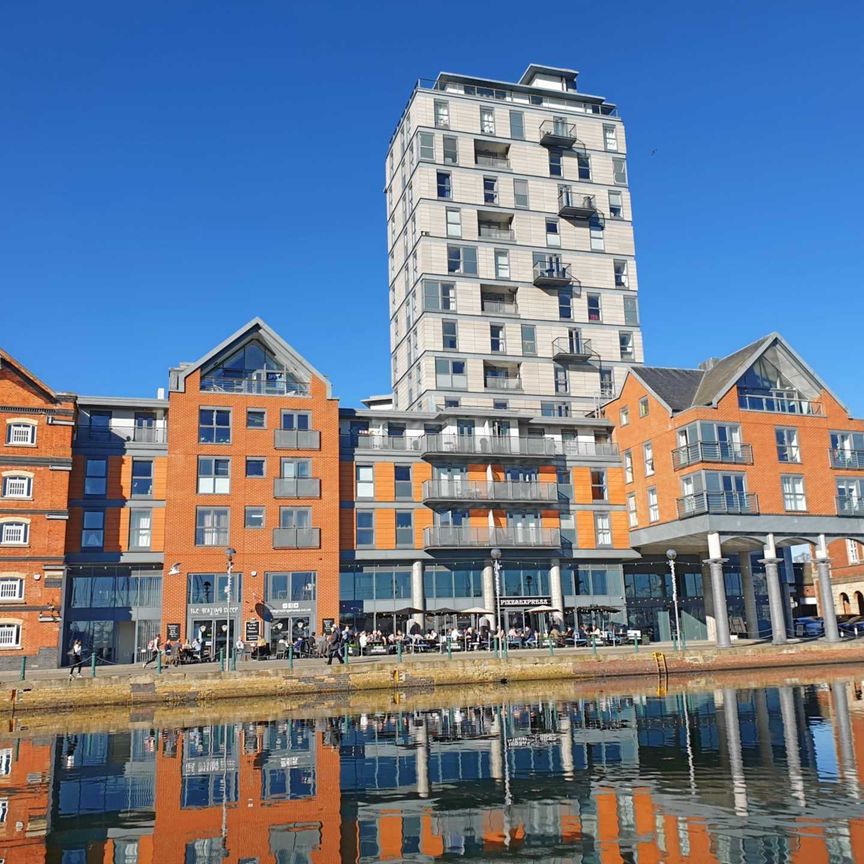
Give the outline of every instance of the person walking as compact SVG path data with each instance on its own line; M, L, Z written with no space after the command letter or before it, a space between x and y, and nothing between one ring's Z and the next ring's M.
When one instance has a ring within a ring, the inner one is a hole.
M328 637L327 656L327 665L332 665L332 661L334 657L338 660L340 664L344 664L342 653L343 644L341 631L335 627Z
M149 655L148 659L144 662L143 667L145 668L152 663L159 657L161 650L161 634L157 634L153 639L149 641L147 647Z
M69 652L70 662L71 660L69 678L72 679L76 670L78 674L78 678L82 678L83 654L83 646L80 639L75 639Z

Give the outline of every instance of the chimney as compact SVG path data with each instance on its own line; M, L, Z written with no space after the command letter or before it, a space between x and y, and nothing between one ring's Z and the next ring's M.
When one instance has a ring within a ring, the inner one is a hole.
M719 358L713 357L706 360L699 364L698 368L701 370L706 372L709 371L720 362Z
M166 392L164 387L157 388L156 398L163 401L166 397Z

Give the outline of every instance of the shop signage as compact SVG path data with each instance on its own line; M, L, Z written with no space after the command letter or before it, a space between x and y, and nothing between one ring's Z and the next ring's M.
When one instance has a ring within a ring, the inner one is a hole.
M500 604L502 608L530 608L543 605L551 605L551 596L535 596L533 597L501 597Z
M166 625L166 639L173 641L180 639L181 631L181 625L178 623L170 623Z
M239 605L231 605L230 607L223 605L191 605L187 607L188 615L196 617L224 618L228 616L234 617L239 614L240 609Z
M313 607L310 603L302 601L284 601L277 603L270 603L274 616L281 612L305 615L311 615L313 611Z
M258 640L260 633L260 622L254 619L245 621L245 642L255 642Z

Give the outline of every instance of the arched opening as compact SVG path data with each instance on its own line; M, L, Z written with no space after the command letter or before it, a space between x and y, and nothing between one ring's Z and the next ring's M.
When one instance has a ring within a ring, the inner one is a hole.
M840 593L841 614L846 615L851 614L850 604L848 595L845 593Z
M855 601L857 605L858 610L858 614L864 615L864 596L861 591L856 591L854 595Z

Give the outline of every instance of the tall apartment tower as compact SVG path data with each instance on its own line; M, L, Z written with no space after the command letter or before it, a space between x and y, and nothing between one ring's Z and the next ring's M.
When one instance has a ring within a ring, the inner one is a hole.
M579 416L615 393L627 366L643 360L624 127L613 103L577 91L574 70L531 65L515 84L443 72L432 82L418 81L391 140L386 162L392 381L396 409L429 411L444 407L519 409L546 416Z

